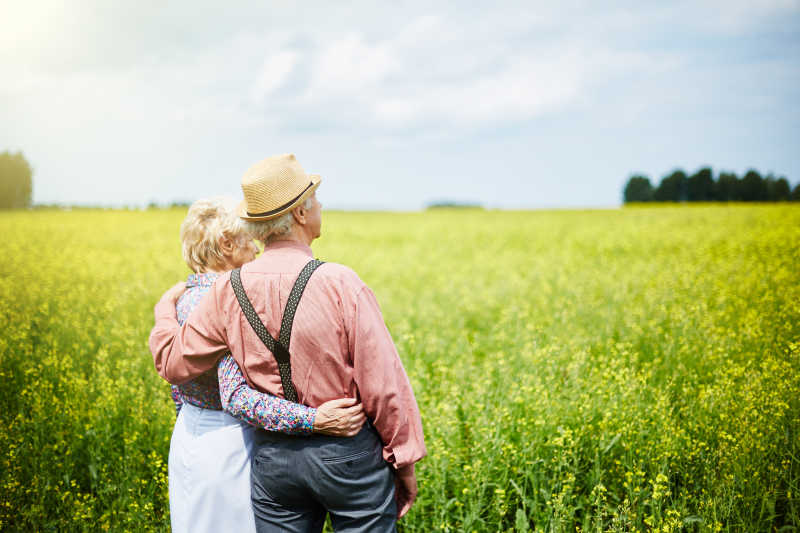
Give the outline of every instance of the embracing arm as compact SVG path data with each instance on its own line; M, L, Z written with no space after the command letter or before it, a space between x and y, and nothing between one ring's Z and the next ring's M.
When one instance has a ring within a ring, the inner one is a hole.
M293 434L307 435L312 433L316 413L316 409L282 399L249 387L237 363L230 354L226 354L219 362L218 369L218 375L221 401L224 410L233 416L251 425L271 431Z
M154 364L160 376L173 384L180 384L190 380L213 368L219 358L227 349L223 314L218 302L219 294L219 284L215 284L190 315L182 327L178 324L175 307L177 285L165 293L155 307L155 325L151 331L149 339L149 346L154 359Z
M292 402L251 388L247 383L237 363L229 353L220 360L218 367L218 376L221 400L224 410L233 416L251 425L271 431L305 435L313 433L345 437L357 435L366 420L361 404L352 398L335 399L324 403L316 409Z

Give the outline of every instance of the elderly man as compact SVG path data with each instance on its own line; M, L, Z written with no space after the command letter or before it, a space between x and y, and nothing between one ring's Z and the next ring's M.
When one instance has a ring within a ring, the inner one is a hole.
M408 379L371 290L346 266L312 260L311 242L321 235L321 205L314 196L321 177L306 174L293 155L270 156L248 169L242 180L244 198L239 213L254 237L266 245L261 257L218 279L213 288L181 328L176 320L174 303L181 286L169 290L155 307L156 323L150 335L150 346L158 373L172 383L182 383L210 369L229 350L252 386L314 407L341 396L360 398L369 421L354 438L336 438L323 436L293 437L261 431L255 446L251 479L253 505L258 531L321 531L327 511L336 530L359 531L395 531L395 520L407 513L418 493L413 464L426 455L419 411Z

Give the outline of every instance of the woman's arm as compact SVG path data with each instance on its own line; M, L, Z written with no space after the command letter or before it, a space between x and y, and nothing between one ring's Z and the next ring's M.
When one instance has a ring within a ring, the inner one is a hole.
M176 408L176 417L179 415L183 402L180 390L176 385L171 385L171 396L175 404Z
M251 388L246 382L240 368L229 352L220 361L217 367L221 401L224 410L233 416L251 425L278 432L307 435L311 432L336 436L353 436L357 434L366 420L361 404L351 398L342 398L326 402L317 409L298 404Z
M282 399L249 387L237 363L229 353L220 359L218 366L218 375L221 401L224 410L233 416L251 425L263 428L267 430L291 434L309 435L313 432L316 409Z

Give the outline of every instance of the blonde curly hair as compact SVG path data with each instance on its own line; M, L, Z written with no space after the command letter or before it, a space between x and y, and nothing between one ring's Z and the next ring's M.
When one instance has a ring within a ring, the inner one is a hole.
M180 233L183 257L186 263L193 272L198 273L225 269L226 261L219 244L220 239L224 237L232 240L238 244L243 244L252 239L245 227L242 220L235 214L236 203L231 199L220 197L201 199L191 205L181 226Z

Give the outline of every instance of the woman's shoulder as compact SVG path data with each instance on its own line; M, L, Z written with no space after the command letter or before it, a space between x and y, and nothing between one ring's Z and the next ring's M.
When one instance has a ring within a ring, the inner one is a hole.
M178 300L176 304L176 310L178 322L182 324L193 310L208 293L211 289L215 281L219 278L220 274L216 273L200 273L189 275L186 285L187 289Z
M214 272L206 272L202 273L193 273L188 276L186 285L188 290L195 287L211 287L220 275L220 273Z

